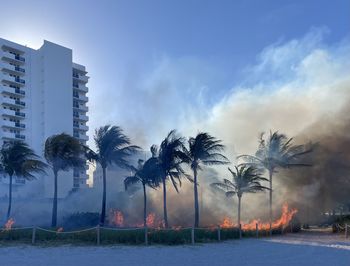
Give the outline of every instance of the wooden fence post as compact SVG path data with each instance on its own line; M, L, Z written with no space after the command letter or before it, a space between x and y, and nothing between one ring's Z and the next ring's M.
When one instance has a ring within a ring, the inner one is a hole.
M96 229L97 239L97 245L100 245L100 225L97 225Z
M242 236L242 227L240 223L239 225L239 237L241 240Z
M221 241L221 231L220 224L217 229L218 242L219 241Z
M35 244L36 236L36 227L33 227L32 232L32 244L34 245Z
M256 223L256 238L259 238L259 232L258 223Z
M146 225L144 228L145 241L145 245L148 245L148 228Z
M191 230L191 243L194 244L195 244L195 240L194 227L192 227Z

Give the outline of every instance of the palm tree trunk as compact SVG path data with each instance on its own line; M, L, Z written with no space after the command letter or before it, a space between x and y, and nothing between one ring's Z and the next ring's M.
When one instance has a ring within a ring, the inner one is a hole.
M241 196L238 196L238 218L237 222L238 226L239 227L241 223Z
M273 217L272 208L272 180L273 170L271 169L269 169L269 183L270 187L268 188L270 188L269 193L269 227L270 235L272 235L272 221Z
M57 200L58 194L57 196L58 184L58 173L55 169L54 172L54 195L53 200L52 217L52 221L51 225L52 227L56 227L57 225Z
M11 174L9 178L10 179L9 188L9 199L8 206L7 217L7 221L10 217L12 204L12 183L13 177Z
M167 229L169 225L168 224L167 209L166 192L166 181L164 177L162 181L163 183L163 207L164 221L164 225Z
M146 186L143 182L143 186L144 200L144 214L143 212L144 216L144 227L148 226L147 225L147 201L146 190Z
M194 227L199 227L199 211L198 194L198 190L197 173L197 169L195 169L193 170L194 178L194 206L195 214Z
M105 222L106 210L106 167L103 167L103 192L102 205L102 209L100 219L100 225L103 226Z

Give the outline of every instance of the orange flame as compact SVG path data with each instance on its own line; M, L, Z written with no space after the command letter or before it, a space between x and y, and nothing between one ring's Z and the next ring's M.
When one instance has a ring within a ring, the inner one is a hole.
M154 227L155 219L155 214L153 213L151 213L147 216L146 221L147 227Z
M229 219L231 218L225 217L223 221L220 225L222 228L228 228L235 227L235 224Z
M297 212L297 211L298 210L294 209L289 210L288 204L286 202L282 207L282 212L281 217L276 220L272 222L272 229L284 228L289 225L289 224L293 217ZM260 219L255 219L250 222L245 224L242 224L242 230L248 231L251 230L255 230L256 228L256 224L258 224L258 229L261 230L269 230L270 226L269 222L265 222L265 223L261 222ZM238 227L238 225L234 223L227 217L225 217L223 221L220 225L223 228L227 228Z
M6 230L11 230L13 225L15 222L13 218L11 218L5 223L4 228Z
M110 218L109 221L110 225L112 225L118 227L122 227L124 224L124 217L122 212L118 210L110 210L110 215L109 213Z

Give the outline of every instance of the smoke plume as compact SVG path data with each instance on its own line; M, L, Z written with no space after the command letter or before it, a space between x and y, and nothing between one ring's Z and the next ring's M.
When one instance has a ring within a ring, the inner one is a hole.
M236 157L241 154L254 154L258 146L258 137L261 132L278 131L294 138L294 144L301 144L311 141L317 144L310 158L313 167L283 170L279 170L274 176L274 205L276 217L283 202L287 201L291 205L298 208L300 217L303 222L308 222L316 214L335 209L343 204L349 204L350 174L350 76L348 72L350 68L350 44L348 40L326 45L327 32L323 29L313 29L302 38L278 43L265 48L257 58L257 62L242 71L243 79L222 97L222 89L216 94L215 78L218 72L200 60L166 60L146 79L132 79L119 94L120 98L114 109L116 115L109 115L110 122L114 124L119 123L131 137L134 143L143 146L146 150L153 144L159 144L169 131L175 127L183 136L193 136L203 130L222 140L226 147L226 154L233 164L237 164ZM210 187L211 183L230 177L227 166L205 168L199 172L199 186L201 225L217 224L225 215L235 219L237 200L227 198ZM108 208L120 209L129 223L140 223L142 219L142 192L130 193L124 191L122 180L128 173L111 170L108 174ZM193 184L183 179L183 184L178 194L168 182L168 199L169 221L171 225L193 225ZM59 202L59 213L60 217L75 211L88 211L99 212L101 201L101 187L98 181L93 189L76 193L66 199ZM243 195L242 219L266 218L268 213L268 193L259 193L252 195ZM50 204L42 205L36 202L17 212L24 216L31 216L28 223L35 224L39 217L46 221L50 220ZM155 212L159 220L162 216L162 191L149 189L149 212ZM16 200L13 206L16 214ZM92 128L99 126L93 124Z

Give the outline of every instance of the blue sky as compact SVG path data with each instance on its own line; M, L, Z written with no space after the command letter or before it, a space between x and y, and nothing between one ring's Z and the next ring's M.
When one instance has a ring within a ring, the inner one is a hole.
M203 112L213 108L238 86L245 84L258 83L265 78L262 73L274 75L274 83L289 77L278 65L272 72L270 57L269 68L264 69L259 76L252 76L251 71L256 65L265 67L261 62L271 47L282 47L294 41L304 40L302 49L311 41L309 50L324 47L337 47L350 37L350 2L346 0L325 1L321 0L299 1L232 1L155 0L101 1L14 1L1 2L0 31L1 37L35 48L39 48L44 38L74 49L74 61L87 66L90 77L90 129L105 123L112 123L122 126L135 139L142 144L148 144L159 141L159 137L172 128L181 127L177 124L182 121L189 122L188 113L198 113L198 117L205 119ZM299 55L291 52L293 59L287 62L293 62ZM306 56L299 47L301 57ZM288 70L291 64L285 64Z

